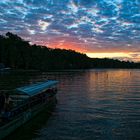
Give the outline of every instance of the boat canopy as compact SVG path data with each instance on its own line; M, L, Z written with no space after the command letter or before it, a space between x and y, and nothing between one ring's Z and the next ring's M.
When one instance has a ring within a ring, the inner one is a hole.
M58 82L58 81L53 80L49 80L45 82L36 83L38 84L33 84L29 86L26 86L18 88L15 90L19 93L17 94L24 94L29 96L33 96L38 94L44 91L45 91L51 87L55 86Z

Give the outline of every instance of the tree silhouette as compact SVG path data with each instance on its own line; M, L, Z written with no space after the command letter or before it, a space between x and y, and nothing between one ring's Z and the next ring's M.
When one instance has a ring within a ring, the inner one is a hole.
M24 40L20 37L12 33L8 32L5 36L0 35L0 63L2 63L9 67L16 69L27 69L44 70L48 70L69 69L79 69L100 68L140 68L140 63L128 62L110 59L95 59L87 57L86 55L72 50L58 49L51 49L45 46L34 45L30 45L29 42Z

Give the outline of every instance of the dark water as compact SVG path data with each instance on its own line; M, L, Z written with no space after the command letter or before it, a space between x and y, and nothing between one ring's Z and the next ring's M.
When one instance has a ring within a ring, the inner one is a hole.
M82 71L56 72L40 73L32 74L34 73L23 74L19 74L0 78L0 84L1 88L6 88L6 83L10 89L18 85L22 85L48 79L55 79L60 81L58 88L58 96L57 94L58 102L56 109L52 113L48 120L44 116L41 118L42 120L35 122L40 126L32 125L32 130L27 126L24 130L16 131L14 135L7 139L23 139L26 135L26 139L41 140L97 140L127 140L140 139L140 70L92 70L88 71ZM18 138L20 134L22 138ZM13 82L8 81L10 80L13 81Z

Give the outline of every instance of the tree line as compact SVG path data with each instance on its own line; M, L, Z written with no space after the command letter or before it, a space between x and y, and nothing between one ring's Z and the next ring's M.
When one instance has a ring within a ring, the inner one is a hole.
M8 67L10 67L16 69L27 69L43 70L43 71L47 70L51 70L72 69L80 69L101 68L140 68L140 63L128 62L110 59L104 58L106 59L102 59L90 58L84 54L71 50L59 49L52 49L45 46L35 45L37 44L31 45L31 44L15 34L9 32L4 35L0 35L0 63L2 63Z

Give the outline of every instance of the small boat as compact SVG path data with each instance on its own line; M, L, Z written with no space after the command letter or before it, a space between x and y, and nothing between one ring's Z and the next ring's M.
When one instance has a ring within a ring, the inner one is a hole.
M0 140L4 138L14 131L16 129L28 121L37 114L42 111L50 108L55 105L56 105L56 98L57 88L56 88L58 81L50 80L49 81L37 83L38 84L33 84L29 86L26 86L18 88L11 92L9 94L10 100L11 98L10 110L2 112L0 115Z
M9 67L1 69L0 70L0 75L7 74L9 74L11 72L11 68L7 68Z

